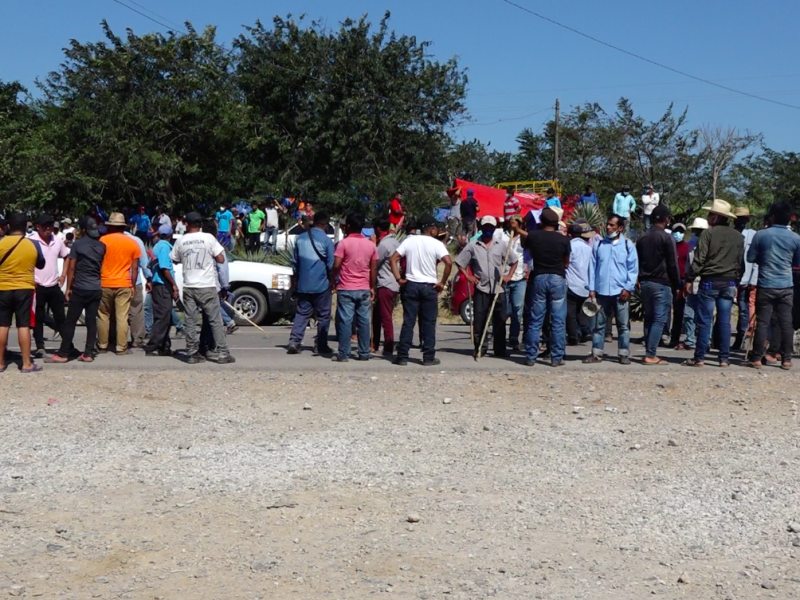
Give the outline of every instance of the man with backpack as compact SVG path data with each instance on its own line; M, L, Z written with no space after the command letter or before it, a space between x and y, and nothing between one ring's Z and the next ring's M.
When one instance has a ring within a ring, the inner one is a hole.
M328 331L331 317L332 295L331 273L334 265L334 246L326 232L329 222L329 217L323 210L315 214L311 225L304 233L297 235L291 254L291 266L293 270L293 287L297 295L297 306L287 350L287 354L299 354L305 331L313 314L317 320L317 337L315 348L317 354L331 354L332 351L328 345Z

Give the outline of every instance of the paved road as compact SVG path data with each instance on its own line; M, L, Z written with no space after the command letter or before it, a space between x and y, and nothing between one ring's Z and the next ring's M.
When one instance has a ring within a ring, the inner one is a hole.
M75 369L128 369L132 370L169 369L212 369L224 371L239 370L339 370L365 372L412 369L429 370L421 365L421 351L412 349L409 365L404 368L396 366L383 357L375 357L369 362L351 360L348 364L334 364L327 358L312 355L313 332L308 331L303 352L295 356L286 355L285 350L290 330L287 326L266 327L266 334L249 327L243 327L229 338L230 349L237 361L234 365L216 365L210 362L203 365L188 365L178 357L147 357L140 350L122 358L112 354L102 355L92 365L73 361L65 365L45 364L47 371L69 371ZM439 325L437 337L437 357L442 360L438 370L526 370L523 354L513 353L509 359L495 359L490 355L477 362L473 360L468 326L460 325ZM643 366L640 361L644 354L644 347L637 344L631 345L633 365L624 367L616 363L616 340L611 344L606 344L606 352L613 355L599 365L584 365L580 362L590 351L591 343L567 348L566 365L561 369L587 372L596 369L630 370L653 369L687 369L679 364L692 355L685 351L678 352L663 347L658 353L670 363L657 367ZM81 327L76 333L76 346L81 348L84 332ZM173 341L173 350L182 350L185 344L181 338ZM544 359L534 369L549 370L549 359ZM641 336L641 324L634 323L633 338ZM47 345L49 353L57 348L58 342L48 341ZM716 368L716 352L709 359L709 368ZM10 349L15 351L15 334L11 330ZM743 358L741 354L735 354L732 358L734 366ZM330 344L335 348L336 342Z

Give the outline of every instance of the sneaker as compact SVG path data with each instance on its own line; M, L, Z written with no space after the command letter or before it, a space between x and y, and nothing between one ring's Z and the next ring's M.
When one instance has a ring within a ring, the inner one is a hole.
M219 353L215 351L208 351L202 352L201 350L200 354L205 357L206 360L215 361L217 361L220 357Z
M40 347L42 348L38 348L33 352L31 353L31 357L34 358L44 358L46 354L46 351L44 347Z
M162 349L155 349L151 350L145 350L145 356L149 356L151 357L155 356L164 357L168 357L172 356L172 351L167 349L168 350Z
M230 355L220 357L217 361L217 364L232 364L236 362L235 357L234 357Z
M551 367L561 367L565 365L565 361L561 360L562 361L554 362L556 361L551 362Z
M187 364L198 364L206 362L206 358L199 354L194 354L190 356L189 356L187 360Z
M398 366L407 366L408 362L407 359L398 357L394 360L393 364L397 365Z
M334 353L333 349L328 346L327 346L320 349L315 348L314 353L320 355L329 355Z
M227 335L230 335L236 332L239 328L239 326L234 323L232 323L228 326L226 331Z
M629 356L620 356L618 362L622 365L630 365L631 363Z
M344 363L349 362L349 358L345 358L341 357L338 354L333 356L331 360L334 362L339 362Z
M298 346L293 344L289 344L287 347L287 354L294 355L299 354L300 351Z
M536 361L534 360L527 359L525 362L525 365L529 367L532 367L536 365Z
M436 358L433 359L429 361L423 361L422 365L428 367L433 366L437 366L441 364L441 363L440 359Z
M356 357L356 360L361 361L368 361L372 358L370 356L366 356L362 357L363 356L360 356Z

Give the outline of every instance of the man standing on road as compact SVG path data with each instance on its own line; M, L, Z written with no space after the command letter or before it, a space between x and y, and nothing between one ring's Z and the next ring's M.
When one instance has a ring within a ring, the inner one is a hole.
M350 358L353 323L355 318L358 343L358 360L365 361L370 359L370 305L375 296L378 256L375 245L361 233L365 223L364 215L357 213L352 213L347 216L347 227L348 235L337 244L334 254L334 262L332 274L333 282L338 280L337 295L336 328L338 343L338 354L333 357L332 361L347 362Z
M258 207L258 203L254 201L252 204L252 209L247 218L247 225L246 248L254 253L259 249L261 232L264 230L264 223L266 216L262 210Z
M172 313L173 301L179 300L179 293L177 285L174 279L174 269L170 254L173 246L169 243L173 233L172 227L168 225L161 225L156 234L153 248L152 281L150 288L152 299L153 321L150 338L145 349L147 356L171 356L171 349L170 332L172 324Z
M36 220L36 232L27 237L38 243L45 260L44 267L35 271L36 292L35 297L35 313L34 338L36 347L35 356L42 359L45 355L44 326L46 313L48 307L53 315L55 333L61 335L65 317L65 302L62 289L66 276L64 271L59 277L58 268L58 259L67 257L71 253L62 240L53 233L54 217L44 214Z
M493 216L485 216L481 222L481 234L478 239L469 243L458 256L455 262L461 274L467 279L468 283L476 286L473 299L474 347L474 357L478 357L478 351L485 355L488 350L488 336L485 340L481 349L481 339L485 337L484 331L489 325L489 314L495 295L502 295L495 304L491 322L493 337L494 357L507 357L505 324L506 315L503 286L509 282L518 266L518 256L513 253L509 254L510 271L504 275L504 267L509 241L502 239L495 241L494 237L497 221Z
M512 246L511 252L516 258L516 267L513 272L507 266L507 274L510 275L510 280L505 287L506 314L510 319L508 346L512 351L520 351L520 337L522 328L527 282L527 266L521 244L521 237L516 234L511 242ZM508 222L509 232L511 231L511 221L517 222L521 228L525 228L524 220L519 216L515 216Z
M549 343L551 359L551 366L558 367L564 365L565 343L566 339L565 324L567 312L566 299L566 270L568 266L571 249L569 239L558 232L559 215L552 208L545 208L541 214L540 228L533 231L523 231L518 222L512 221L512 230L523 238L522 244L533 260L533 270L528 281L528 291L526 295L526 311L528 315L525 328L526 366L534 366L539 353L539 344L546 314L550 313L551 327Z
M438 295L443 290L452 270L452 261L445 245L438 240L439 228L432 216L425 215L417 221L417 227L422 234L408 236L400 245L390 259L393 274L400 287L405 286L403 293L403 321L395 364L401 366L407 365L415 323L419 320L420 333L423 355L423 366L435 366L440 364L440 360L435 357L436 325L438 314ZM400 263L401 258L406 258L405 277L401 276ZM437 278L439 261L444 263L444 270L441 280Z
M630 365L630 297L634 290L639 273L638 257L636 248L624 235L624 219L618 215L613 215L607 220L606 237L594 246L589 275L590 299L598 303L599 311L595 320L591 355L584 359L583 363L597 363L603 361L606 323L613 315L616 319L618 332L618 359L620 364Z
M478 202L474 196L474 190L467 190L467 198L461 202L460 210L463 232L468 239L474 235L476 231L476 221L479 210L479 206Z
M18 340L22 358L22 373L29 373L41 371L42 367L33 363L31 359L31 339L30 324L35 293L35 269L42 269L45 265L45 259L38 242L25 238L27 218L23 213L14 213L8 216L8 234L0 239L0 374L6 370L5 356L12 319L16 322Z
M205 358L199 352L200 341L198 336L201 314L208 320L219 357L216 363L221 364L235 363L235 358L230 355L221 313L220 298L228 292L223 288L218 292L218 280L216 264L223 264L225 260L224 249L213 235L201 232L202 216L195 211L186 215L187 233L176 242L170 253L170 258L174 263L183 265L183 302L186 318L186 351L188 364L196 364L205 362Z
M574 346L584 342L592 335L588 318L582 310L582 306L589 294L589 272L592 259L592 249L589 242L594 236L594 232L587 222L577 223L570 225L569 232L571 252L566 276L567 290L567 320L566 324L568 345Z
M621 216L626 222L625 224L627 228L630 221L631 214L636 208L635 200L630 193L630 187L626 185L622 186L621 190L614 198L612 209L612 213Z
M140 206L137 213L131 217L129 222L134 225L134 234L146 245L148 242L148 234L151 229L151 218L146 214L146 210L144 206Z
M234 216L229 207L228 203L222 203L220 206L220 210L215 214L215 219L217 230L217 239L224 248L230 250L233 246L232 238L231 234L233 229Z
M689 243L685 240L686 234L686 226L682 223L677 223L672 226L672 235L676 245L676 253L679 273L681 280L681 287L676 293L673 304L673 310L670 340L670 346L674 348L678 347L680 343L680 338L683 327L684 315L686 311L686 294L684 288L686 280L686 274L689 257L691 250Z
M651 220L652 211L660 204L660 195L654 191L654 187L649 184L645 191L646 193L641 197L642 205L644 226L646 231L652 227Z
M737 287L737 298L738 316L736 337L731 350L736 351L742 350L745 338L753 335L756 297L756 287L758 283L758 265L747 260L747 256L754 237L757 233L752 229L747 227L751 217L749 209L745 207L737 207L734 211L735 218L734 228L743 235L745 260L744 273Z
M792 312L794 296L792 268L800 268L800 237L789 229L793 210L788 203L783 202L771 205L769 213L770 226L756 233L748 251L747 260L758 265L759 269L756 303L757 324L753 348L748 361L742 364L747 367L760 368L765 349L765 345L773 313L777 313L777 320L780 332L781 369L790 370L793 347L793 329Z
M139 261L139 275L133 290L128 317L129 328L131 335L131 347L135 349L143 349L147 338L144 311L144 289L146 284L152 276L150 271L147 250L144 244L138 237L134 236L129 232L125 230L124 234L134 241L139 247L141 254Z
M694 357L683 362L685 366L699 367L705 365L705 356L709 349L714 321L714 311L716 307L719 337L719 363L721 367L729 367L731 309L735 296L736 287L741 278L744 259L744 239L729 223L735 219L729 203L722 200L715 199L710 206L704 207L709 213L708 221L711 228L701 234L693 259L691 271L694 277L701 277L697 301L697 342ZM689 292L689 281L685 288Z
M102 294L98 314L98 349L102 354L108 351L111 315L115 315L116 329L116 355L128 355L128 318L135 285L139 278L141 251L139 244L123 233L126 229L124 216L120 213L112 213L105 224L108 232L100 240L106 247L106 252L102 262L101 275Z
M106 251L106 245L99 240L99 230L96 222L89 217L85 217L78 223L84 233L74 244L64 265L64 272L66 276L66 290L65 297L68 303L66 320L61 334L62 340L60 349L49 359L50 362L61 363L68 362L70 353L73 349L74 333L81 314L85 313L86 340L83 352L77 360L84 362L93 362L97 335L97 321L98 311L102 296L101 279L101 270Z
M670 217L670 210L665 206L657 206L651 214L652 227L636 244L640 271L639 275L645 318L644 326L646 354L642 364L649 365L664 365L668 362L657 357L657 350L668 321L674 291L679 290L681 282L677 262L677 253L673 237L666 232Z
M391 270L390 258L400 245L391 229L391 225L387 218L376 219L373 225L378 240L377 251L378 256L377 275L377 294L372 317L373 329L373 352L377 353L380 346L381 334L383 328L384 343L383 356L391 356L394 352L394 336L393 313L396 296L400 292L400 287Z
M329 354L333 352L328 344L328 332L330 324L332 300L332 281L331 274L334 264L334 245L326 233L329 222L328 214L324 211L318 211L313 218L313 226L308 227L303 233L296 236L291 257L291 265L293 272L293 287L297 295L297 306L287 350L287 354L298 354L309 321L315 313L317 322L317 334L314 351L320 354Z

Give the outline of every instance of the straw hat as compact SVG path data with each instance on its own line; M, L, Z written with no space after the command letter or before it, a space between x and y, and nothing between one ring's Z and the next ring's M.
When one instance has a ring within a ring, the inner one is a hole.
M109 220L104 223L108 226L117 226L126 227L127 225L124 215L121 213L116 212L111 214Z
M555 212L557 214L559 221L563 220L564 211L563 209L556 206L554 206L548 207Z
M704 230L709 228L708 221L702 218L696 217L690 225L688 229L700 229Z
M714 199L710 205L702 208L710 213L711 213L720 215L729 218L735 219L736 217L731 210L731 205L726 201L718 199Z
M588 299L583 302L581 310L587 316L591 318L595 316L599 313L600 309L599 305L595 301Z
M739 207L735 208L734 213L735 217L739 218L740 217L748 217L748 218L752 216L750 212L748 207Z

